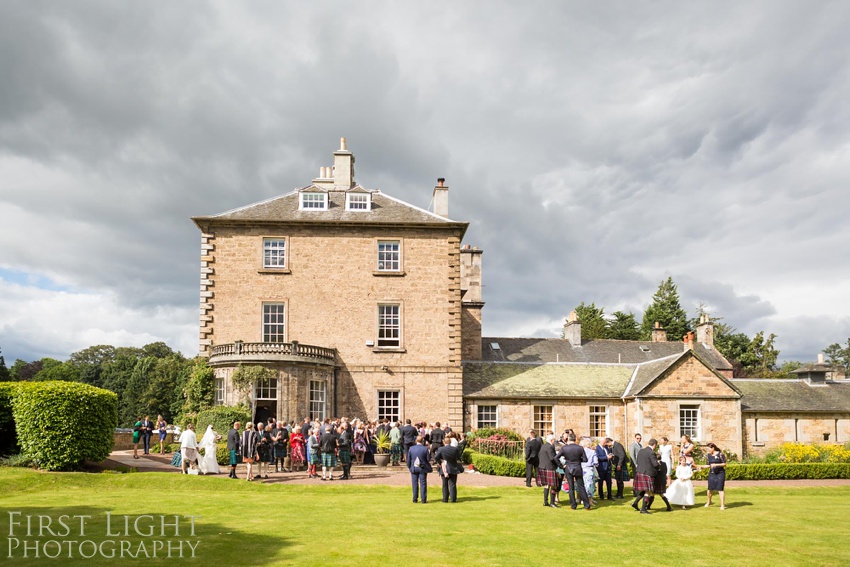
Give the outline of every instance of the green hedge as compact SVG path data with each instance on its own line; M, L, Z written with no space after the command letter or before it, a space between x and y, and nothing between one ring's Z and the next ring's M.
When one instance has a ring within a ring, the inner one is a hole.
M17 384L8 382L0 382L0 455L10 455L18 452L16 430L13 417L12 406L12 400Z
M850 464L844 463L778 463L774 464L729 464L726 468L726 480L781 480L804 479L850 479ZM708 469L695 471L693 478L697 480L707 480Z
M525 439L519 434L513 430L508 428L499 428L483 427L472 432L472 434L467 436L467 442L469 443L478 438L485 439L493 435L503 435L508 439L514 441L524 441Z
M85 384L59 381L18 384L12 393L12 411L22 454L36 463L38 467L49 470L65 470L75 468L85 460L100 462L109 456L113 446L118 413L118 399L115 393Z
M483 454L472 451L464 451L464 462L470 462L474 465L475 469L484 474L513 477L525 477L525 463L520 461L515 461L496 456Z
M207 426L211 424L216 432L224 438L230 429L233 421L239 421L244 425L250 418L249 412L244 406L216 406L210 409L204 410L197 413L194 421L196 434L199 441L203 436L206 431Z

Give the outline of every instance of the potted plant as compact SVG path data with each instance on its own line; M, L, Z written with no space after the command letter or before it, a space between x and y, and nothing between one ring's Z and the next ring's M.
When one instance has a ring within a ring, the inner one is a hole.
M385 467L388 465L390 458L391 440L388 432L381 430L374 437L374 443L376 452L374 456L376 465L380 467Z

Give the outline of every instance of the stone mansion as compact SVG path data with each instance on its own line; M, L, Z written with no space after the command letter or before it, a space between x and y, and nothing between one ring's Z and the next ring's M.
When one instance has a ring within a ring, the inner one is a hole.
M192 218L201 233L200 351L216 371L216 403L235 404L244 401L228 380L238 365L261 365L274 370L276 378L254 387L258 419L274 416L285 421L338 416L442 421L468 429L489 426L559 431L569 426L580 433L628 440L634 433L676 439L685 433L702 442L712 441L736 454L758 452L784 441L850 441L850 381L829 379L831 368L814 364L796 380L740 380L732 377L732 367L713 346L713 324L705 317L694 333L679 341L668 341L663 329L656 328L652 341L581 340L580 323L573 314L565 325L565 339L482 337L482 250L462 244L469 224L449 219L447 185L440 178L432 193L433 210L425 210L355 182L355 158L343 139L332 160L309 185L280 196L215 215Z

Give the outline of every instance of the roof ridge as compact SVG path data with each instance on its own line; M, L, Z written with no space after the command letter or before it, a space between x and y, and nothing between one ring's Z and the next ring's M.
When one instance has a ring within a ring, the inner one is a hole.
M446 217L439 216L432 212L392 196L386 193L381 192L382 196L396 202L412 208L426 214L438 219L448 222L461 222L452 220Z
M310 187L309 185L307 187L295 189L288 193L282 195L278 195L267 199L242 206L220 213L213 215L211 215L207 218L214 218L223 216L237 212L242 210L261 205L298 193L300 191Z

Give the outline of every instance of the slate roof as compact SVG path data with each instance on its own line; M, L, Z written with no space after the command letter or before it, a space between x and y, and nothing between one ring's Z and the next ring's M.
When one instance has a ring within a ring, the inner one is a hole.
M759 412L799 412L822 413L850 413L850 383L829 382L810 385L806 380L790 379L775 380L767 379L734 379L730 381L743 393L742 404L742 411Z
M684 351L678 355L674 355L640 365L637 367L634 379L625 395L635 395L640 393L654 381L658 377L672 366L684 356Z
M383 225L390 224L415 224L420 226L455 227L466 229L468 223L453 221L389 196L378 191L371 191L371 209L367 211L347 211L345 205L345 191L330 190L309 186L284 195L214 215L193 218L196 224L214 221L235 222L314 223L349 223ZM299 210L299 193L304 190L328 193L328 210ZM350 191L363 192L362 187L358 186Z
M535 362L541 363L556 362L611 363L639 364L683 353L685 343L678 341L657 342L614 340L583 340L581 346L574 347L567 339L543 338L519 338L485 337L482 340L482 359L486 361ZM718 370L732 370L731 364L715 350L698 343L695 347L705 362ZM498 343L500 349L496 350L491 347L491 343Z
M463 392L466 398L492 398L496 399L513 398L593 398L621 397L635 369L635 365L616 364L608 365L564 364L532 364L486 363L471 362L464 364Z

